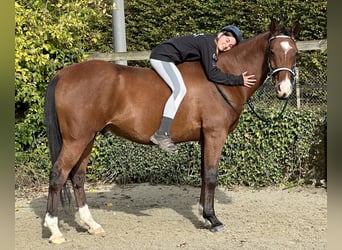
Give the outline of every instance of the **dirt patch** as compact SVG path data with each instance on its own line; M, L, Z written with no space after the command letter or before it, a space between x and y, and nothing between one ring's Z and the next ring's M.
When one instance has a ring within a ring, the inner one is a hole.
M200 192L200 188L185 186L153 186L146 184L124 186L110 185L95 187L88 187L87 192L88 203L94 218L103 227L106 232L100 235L90 235L80 226L78 214L74 208L67 215L61 208L59 215L60 229L68 241L60 245L53 245L48 243L49 231L42 226L46 205L47 191L41 192L30 198L21 198L16 200L15 225L15 249L127 249L197 249L294 249L327 249L327 192L324 188L302 187L284 190L279 188L270 188L259 190L238 187L231 190L219 187L216 192L215 207L217 216L226 226L225 232L219 233L212 233L203 227L203 219L199 216L197 204Z

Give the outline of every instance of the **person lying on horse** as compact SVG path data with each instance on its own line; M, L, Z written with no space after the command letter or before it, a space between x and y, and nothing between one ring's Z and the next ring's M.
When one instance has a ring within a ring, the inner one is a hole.
M168 40L155 47L151 52L150 61L152 67L168 85L172 92L165 105L159 129L150 137L151 141L165 151L173 153L177 153L177 148L171 139L170 132L171 125L177 111L186 93L186 87L182 76L176 65L188 61L200 61L209 80L216 83L231 86L239 86L252 87L256 81L254 75L248 75L247 71L239 75L228 74L224 73L215 65L218 57L218 53L229 50L242 41L242 33L236 26L230 25L225 27L217 34L197 34L175 37Z

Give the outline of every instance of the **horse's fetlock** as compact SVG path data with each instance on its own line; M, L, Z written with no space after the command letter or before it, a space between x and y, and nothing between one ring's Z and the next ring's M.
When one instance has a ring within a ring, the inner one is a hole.
M215 216L215 213L213 209L205 209L203 212L203 218L208 219L209 219L214 216Z

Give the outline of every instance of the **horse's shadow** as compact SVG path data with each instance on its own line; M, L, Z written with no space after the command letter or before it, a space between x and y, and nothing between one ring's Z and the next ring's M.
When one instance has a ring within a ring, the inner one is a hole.
M182 216L193 224L195 228L200 229L206 228L197 208L200 194L200 188L188 186L153 186L145 184L138 185L131 185L121 186L113 185L110 189L97 191L96 189L91 189L86 192L87 202L91 212L98 209L106 211L119 212L130 214L137 216L151 216L148 210L157 208L166 209L170 209ZM72 199L70 205L63 207L59 204L58 218L78 232L86 232L86 229L80 225L77 216L77 210L72 193ZM43 196L34 200L29 204L38 217L40 217L42 222L42 237L47 239L50 235L49 230L43 226L47 196ZM215 195L215 203L227 204L231 203L231 198L224 192L220 189L217 189ZM100 223L102 222L93 215L94 219Z

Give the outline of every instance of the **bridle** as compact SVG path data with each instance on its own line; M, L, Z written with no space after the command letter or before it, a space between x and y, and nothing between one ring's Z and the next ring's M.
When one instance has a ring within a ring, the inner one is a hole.
M286 71L290 72L292 77L290 81L292 88L293 88L295 84L296 68L296 59L292 69L285 67L273 68L270 61L270 44L272 40L279 38L284 38L293 40L293 38L289 36L285 35L276 35L278 36L273 36L269 38L268 43L267 54L267 58L268 66L269 70L266 78L262 84L260 90L258 91L260 96L263 91L267 82L277 73L281 71ZM241 105L248 104L248 105L251 110L253 114L261 120L268 123L269 122L278 120L282 115L285 110L288 103L289 98L286 99L281 110L276 117L272 119L268 119L258 114L252 104L253 100L249 99L245 102L241 103L237 103L229 99L223 92L219 87L217 83L214 83L217 89L224 99L229 105L236 104Z
M285 67L273 68L270 61L270 56L271 58L270 51L270 44L272 40L279 38L284 38L293 40L293 38L289 36L285 35L278 35L276 36L272 36L268 41L268 56L267 54L268 66L269 70L268 74L266 78L261 86L261 88L256 95L256 96L260 96L263 91L265 87L267 82L277 73L281 71L286 71L290 72L292 77L290 81L293 90L295 84L296 68L296 59L292 69ZM281 117L285 110L287 106L289 99L290 98L287 98L284 103L280 111L277 116L272 119L269 119L257 113L253 105L252 104L253 100L249 99L247 103L253 114L259 118L261 120L267 123L278 120Z
M267 57L268 61L269 72L263 84L267 82L269 79L269 78L280 71L286 71L290 72L292 76L291 82L292 88L294 85L294 81L296 74L296 59L292 69L285 67L281 67L274 69L271 64L270 59L270 44L272 40L279 38L284 38L294 40L292 37L285 35L276 35L278 36L273 36L269 38L268 43L268 53Z

